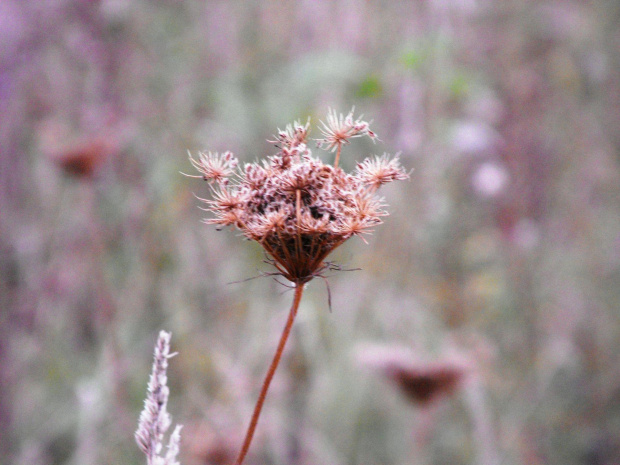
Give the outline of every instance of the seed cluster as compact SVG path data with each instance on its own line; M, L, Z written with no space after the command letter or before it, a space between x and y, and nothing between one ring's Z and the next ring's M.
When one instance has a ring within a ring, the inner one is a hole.
M192 163L211 185L212 199L202 199L213 216L206 223L224 226L235 226L247 237L260 243L272 259L279 273L292 282L299 284L309 281L326 267L324 261L328 254L352 236L371 232L371 228L381 223L381 218L387 215L384 202L374 195L378 187L387 182L408 178L397 157L391 159L386 155L364 160L353 174L348 174L338 167L327 164L314 157L307 145L309 122L304 125L296 122L277 134L275 142L280 151L261 163L250 163L237 170L238 162L231 153L200 153L198 160L189 157ZM346 130L338 125L349 124L353 117L351 112L346 118L329 118L327 128L339 138L331 143L321 139L318 144L333 148L347 142ZM368 123L357 120L355 124L362 125L370 136L377 137L367 129ZM348 130L349 138L358 134Z

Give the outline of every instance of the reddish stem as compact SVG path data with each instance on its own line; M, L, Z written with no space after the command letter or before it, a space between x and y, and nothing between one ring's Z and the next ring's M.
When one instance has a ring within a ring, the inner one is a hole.
M334 167L337 167L339 162L340 155L342 144L341 142L338 142L337 151L334 163Z
M255 407L242 447L236 460L234 465L241 465L249 449L258 421L270 384L277 368L292 327L299 306L303 291L304 284L300 283L295 286L295 291L293 302L290 309L288 319L284 328L275 354L263 383L260 394Z

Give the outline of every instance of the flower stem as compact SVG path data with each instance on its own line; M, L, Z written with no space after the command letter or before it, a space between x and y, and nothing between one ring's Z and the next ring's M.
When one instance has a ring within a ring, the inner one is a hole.
M341 142L338 142L337 151L333 166L336 167L338 166L340 155L342 144Z
M234 465L241 465L249 449L268 390L273 377L277 368L292 327L299 306L303 291L304 283L297 283L295 289L293 302L290 309L288 319L284 328L275 354L267 373L262 386L259 397L256 404L242 447L236 460Z

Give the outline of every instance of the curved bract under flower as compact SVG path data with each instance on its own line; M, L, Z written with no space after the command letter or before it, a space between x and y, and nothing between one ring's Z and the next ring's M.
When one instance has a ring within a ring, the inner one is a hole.
M302 125L296 122L277 134L275 142L281 150L262 163L250 163L235 172L228 168L237 166L237 161L230 153L201 156L199 161L190 159L206 180L211 181L212 199L203 201L214 216L205 222L222 226L235 226L247 237L260 243L273 260L273 264L284 277L297 284L308 282L325 268L324 259L336 248L352 236L371 232L372 228L382 222L381 218L387 215L383 202L374 196L377 188L384 183L408 178L397 158L390 160L387 155L360 163L354 175L314 158L307 146L309 123Z

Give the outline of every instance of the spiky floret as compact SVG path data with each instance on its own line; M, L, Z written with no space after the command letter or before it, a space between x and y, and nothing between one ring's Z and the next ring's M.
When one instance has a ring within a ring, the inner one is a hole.
M329 109L325 122L321 121L321 126L319 129L323 135L323 139L317 139L318 146L328 151L334 151L340 146L349 143L350 138L361 137L365 135L374 141L377 137L375 133L370 130L368 122L361 120L362 116L354 120L353 116L354 108L345 116L337 113L334 109Z
M377 189L383 184L397 180L405 180L408 176L400 164L398 155L392 158L385 153L381 156L377 156L366 159L358 164L356 170L356 176L364 183L372 188Z
M198 176L209 182L214 182L220 185L224 185L228 183L228 178L233 174L238 163L232 152L228 151L222 154L209 152L199 152L198 159L194 159L190 153L189 158L191 163L202 175Z

